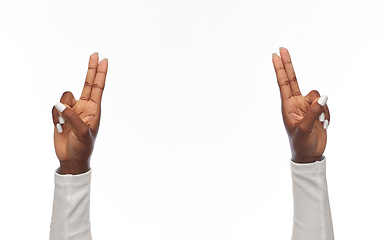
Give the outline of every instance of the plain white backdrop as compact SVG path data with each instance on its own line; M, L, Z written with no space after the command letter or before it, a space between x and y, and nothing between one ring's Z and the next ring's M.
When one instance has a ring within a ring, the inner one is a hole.
M302 94L314 89L329 96L328 104L331 115L326 152L328 183L336 239L382 239L383 212L382 131L382 27L383 17L380 1L237 0L141 1L136 0L114 1L36 1L4 1L0 4L1 136L1 158L0 239L48 239L54 187L54 171L59 164L54 151L51 109L65 91L72 91L78 99L83 86L90 54L96 51L109 59L109 71L102 103L102 117L100 130L91 162L93 173L91 199L91 218L93 239L172 240L205 240L290 239L292 226L292 198L290 168L290 148L281 117L279 92L271 59L272 53L284 46L290 51Z

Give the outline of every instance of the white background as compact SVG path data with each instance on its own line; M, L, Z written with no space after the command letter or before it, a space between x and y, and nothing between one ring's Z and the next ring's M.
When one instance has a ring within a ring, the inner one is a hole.
M109 59L109 70L102 106L102 121L91 164L93 171L91 202L92 231L94 239L162 239L170 240L239 239L290 239L292 227L292 199L290 169L290 148L281 117L279 92L271 60L272 53L283 46L289 49L303 95L314 89L329 96L331 123L328 130L327 171L335 234L337 239L382 239L383 209L382 182L382 115L381 106L383 51L381 1L311 1L297 0L281 1L209 0L177 1L173 0L149 1L25 1L2 1L0 8L1 43L0 48L1 92L0 96L1 156L0 239L48 239L54 187L53 176L58 164L53 145L53 127L51 109L65 91L71 91L79 98L84 82L89 55L96 51Z

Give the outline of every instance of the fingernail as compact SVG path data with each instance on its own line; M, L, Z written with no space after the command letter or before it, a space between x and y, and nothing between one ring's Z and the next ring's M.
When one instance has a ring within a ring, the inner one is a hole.
M103 58L104 61L108 61L108 58Z
M323 128L326 129L327 129L329 124L328 120L327 119L324 121Z
M61 114L63 110L64 111L66 107L65 108L65 104L64 106L61 102L59 102L55 104L55 107Z
M325 116L323 112L322 112L320 116L319 115L319 120L320 122L324 122L325 120Z
M61 123L60 125L59 122L56 126L58 133L62 133L63 130L62 129Z
M92 53L98 55L98 52L97 52Z
M281 50L285 48L283 47L278 48Z
M59 123L61 124L65 124L65 120L61 117L63 116L59 116Z
M272 57L277 56L277 53L273 53L272 56Z
M325 95L323 95L323 97L322 95L318 101L318 104L322 105L320 106L325 106L326 103L328 99L329 98Z

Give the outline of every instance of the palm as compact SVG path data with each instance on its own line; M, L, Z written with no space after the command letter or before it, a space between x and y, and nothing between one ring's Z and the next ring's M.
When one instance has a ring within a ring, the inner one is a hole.
M88 146L82 140L81 142L80 136L76 132L72 130L68 123L63 126L63 132L59 133L55 130L54 137L54 142L57 155L60 161L67 161L73 159L77 159L79 155L81 155ZM89 128L89 132L92 136L96 136L99 124L100 108L96 103L89 101L79 100L75 105L71 106L75 113L87 124ZM89 151L85 155L90 155Z
M100 111L100 107L101 106L96 103L95 102L82 100L80 99L73 108L74 110L79 116L89 127L93 135L95 130L98 130Z
M309 95L305 96L301 95L289 98L284 104L284 106L282 110L284 118L284 122L287 130L289 132L289 136L293 136L293 132L296 126L303 118L307 112L313 100L310 99ZM299 141L295 141L292 138L292 143L295 145L300 145L300 147L306 149L308 153L312 156L316 157L320 157L324 152L326 145L327 135L326 131L322 126L322 125L318 120L314 124L314 128L308 133L304 139L299 139Z

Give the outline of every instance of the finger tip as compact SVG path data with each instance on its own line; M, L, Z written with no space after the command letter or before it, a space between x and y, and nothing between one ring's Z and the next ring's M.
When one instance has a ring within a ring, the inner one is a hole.
M66 106L60 102L58 102L55 104L55 108L61 113L66 109Z
M323 128L327 130L329 125L329 121L326 119L323 124Z
M324 115L323 111L319 117L319 121L321 122L324 122L325 120L325 113Z
M65 124L66 123L63 117L61 116L59 116L59 123L61 124Z
M59 123L56 124L56 129L58 133L62 133L63 130L61 124Z
M328 98L328 96L327 95L323 95L319 98L318 103L318 105L319 103L322 107L326 105Z
M288 54L288 51L285 47L281 46L283 47L279 47L279 50L282 55L282 53L283 51L285 55L286 51Z

